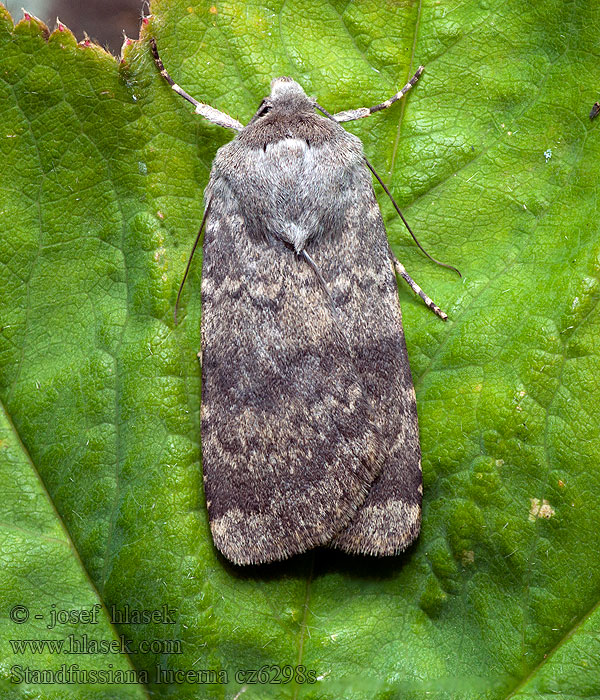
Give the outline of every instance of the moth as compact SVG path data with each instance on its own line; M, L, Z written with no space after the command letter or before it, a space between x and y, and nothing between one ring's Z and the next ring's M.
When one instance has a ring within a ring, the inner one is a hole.
M590 120L591 120L595 119L600 112L600 102L595 102L591 109L589 116Z
M397 272L440 318L448 318L412 280L390 249L361 141L339 124L368 116L394 105L417 81L423 68L393 97L371 108L361 108L330 115L290 77L277 78L247 125L190 96L168 75L152 38L150 44L156 66L174 91L194 105L196 114L237 134L216 153L205 195L205 212L196 245L204 228L201 304L202 409L201 424L204 487L211 530L215 547L236 565L275 562L324 544L350 553L383 556L401 552L418 537L421 515L422 479L416 403L398 301Z

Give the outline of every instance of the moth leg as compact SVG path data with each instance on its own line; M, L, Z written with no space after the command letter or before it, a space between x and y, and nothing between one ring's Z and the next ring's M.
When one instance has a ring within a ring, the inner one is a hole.
M171 77L166 70L158 52L155 39L151 37L150 45L154 60L161 74L175 92L195 106L195 112L209 121L219 126L237 131L242 131L244 127L241 123L229 115L203 103L197 101L181 88Z
M448 317L433 301L430 297L426 295L423 291L410 276L400 261L393 255L393 265L396 273L402 277L416 294L419 295L426 305L430 309L443 320L446 321Z
M367 117L376 112L380 111L389 107L404 96L417 82L425 67L420 65L415 74L403 88L392 97L384 102L369 108L363 107L357 109L344 111L331 115L336 122L345 122Z

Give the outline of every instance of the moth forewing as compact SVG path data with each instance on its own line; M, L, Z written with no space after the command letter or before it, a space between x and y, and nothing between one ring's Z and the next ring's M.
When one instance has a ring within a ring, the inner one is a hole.
M196 105L196 111L208 119L238 132L234 140L217 150L205 196L211 212L206 216L202 278L202 455L207 506L214 542L223 555L239 565L279 560L322 544L354 553L388 555L404 550L419 533L422 487L416 404L404 337L392 256L359 139L346 131L336 122L366 116L365 108L325 118L314 113L316 104L292 78L277 78L247 127L188 96L168 75L152 43L156 64L174 90ZM396 101L415 83L422 68L401 92L369 112L379 111Z

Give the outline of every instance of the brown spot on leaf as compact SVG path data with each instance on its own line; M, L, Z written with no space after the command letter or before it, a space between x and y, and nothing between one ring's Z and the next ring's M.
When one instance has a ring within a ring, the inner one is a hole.
M550 519L555 515L555 511L547 499L544 499L530 498L530 507L528 519L534 522L537 518L546 519Z

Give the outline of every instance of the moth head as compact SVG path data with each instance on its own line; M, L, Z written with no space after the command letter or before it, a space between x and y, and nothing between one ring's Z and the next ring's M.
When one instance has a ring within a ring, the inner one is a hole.
M281 113L291 112L295 114L307 112L314 112L315 99L308 97L301 86L290 77L282 77L274 79L271 83L271 92L269 96L263 99L254 117L259 118L264 116L272 110Z

